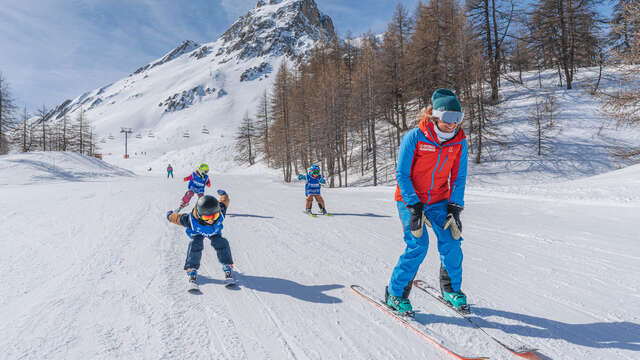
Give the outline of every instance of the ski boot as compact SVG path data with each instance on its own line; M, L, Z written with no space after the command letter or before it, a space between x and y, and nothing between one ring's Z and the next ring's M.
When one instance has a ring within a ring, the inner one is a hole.
M414 312L411 304L408 298L400 297L389 294L387 286L385 289L385 303L390 307L396 311L400 315L405 316L409 316L413 317L415 313Z
M175 208L177 209L173 212L177 213L181 213L179 212L181 211L188 205L186 204L180 204L178 208Z
M307 208L303 211L307 214L310 215L312 215L312 211L311 208Z
M186 270L186 273L188 277L188 291L199 291L199 287L197 283L197 269L193 268L191 268Z
M465 294L461 291L456 291L448 292L443 290L442 295L443 299L452 307L457 310L466 313L470 313L470 308L467 303L467 299Z
M325 208L321 207L320 210L320 214L322 215L326 215L328 214Z
M233 276L233 264L225 264L224 266L223 264L223 269L225 277L224 282L226 287L230 287L235 285L236 284L236 280Z

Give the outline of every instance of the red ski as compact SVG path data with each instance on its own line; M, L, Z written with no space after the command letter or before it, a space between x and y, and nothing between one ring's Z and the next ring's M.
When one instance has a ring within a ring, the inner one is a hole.
M473 326L481 331L498 344L514 355L523 358L531 360L537 360L541 359L536 352L537 349L529 347L523 344L518 340L512 337L499 339L497 335L492 335L482 326L476 323L473 318L466 313L457 310L445 301L440 294L440 291L421 280L414 280L412 285L433 297L445 305L450 311L463 318Z
M380 310L397 320L406 327L454 358L461 360L472 360L489 359L489 357L479 356L464 356L452 350L450 346L446 345L442 337L427 328L426 328L409 316L404 316L399 314L389 307L382 301L374 298L369 291L358 285L351 285L351 289L357 294L368 302L375 306Z

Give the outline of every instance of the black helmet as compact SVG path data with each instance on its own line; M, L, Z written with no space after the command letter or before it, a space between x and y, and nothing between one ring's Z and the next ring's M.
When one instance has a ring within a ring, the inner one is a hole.
M219 212L220 208L218 200L213 196L209 195L205 195L198 199L196 206L196 214L200 217L203 215L213 215Z

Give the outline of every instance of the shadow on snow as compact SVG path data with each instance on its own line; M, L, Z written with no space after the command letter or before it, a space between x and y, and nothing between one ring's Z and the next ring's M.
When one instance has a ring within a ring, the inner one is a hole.
M475 319L479 325L489 328L498 328L505 332L525 336L564 340L574 344L596 348L615 348L636 351L640 351L640 324L625 321L621 322L602 322L575 324L567 323L539 317L505 311L479 307L473 307L473 312L480 316ZM489 316L496 316L519 321L527 325L494 323L483 318Z
M270 216L268 216L249 214L242 214L232 213L228 213L227 212L226 217L245 217L256 218L267 219L271 219L274 217Z
M304 301L316 303L323 303L330 304L343 302L340 298L327 295L323 292L345 287L338 284L326 285L304 285L291 280L270 277L247 275L242 273L236 272L236 277L239 286L229 290L237 290L241 287L269 293L286 295ZM210 283L223 285L224 281L207 277L203 275L198 275L200 285Z
M333 216L351 216L368 217L387 218L391 217L386 215L381 215L370 213L330 213L332 217Z
M567 323L540 317L481 307L472 307L473 311L472 317L477 324L485 328L494 328L509 334L538 338L563 340L573 344L595 348L613 348L636 351L640 351L640 324L625 321L621 322L602 322L575 324ZM424 325L435 323L444 323L464 327L473 327L467 321L456 316L444 316L418 312L415 316L416 321ZM507 324L488 320L487 317L496 317L515 320L522 324Z

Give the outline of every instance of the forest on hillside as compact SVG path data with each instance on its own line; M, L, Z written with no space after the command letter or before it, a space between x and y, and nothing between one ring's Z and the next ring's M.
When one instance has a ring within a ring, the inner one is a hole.
M482 163L487 148L501 142L498 123L501 88L506 82L523 84L523 72L554 71L561 86L569 90L573 89L574 77L581 67L600 67L600 75L591 92L603 102L603 110L620 124L635 126L640 122L640 92L633 74L640 61L640 3L635 0L618 0L610 19L603 18L596 9L598 2L594 0L540 0L524 8L509 0L467 0L463 5L455 0L431 0L420 4L412 12L398 4L383 35L369 33L357 38L350 36L317 46L310 57L282 65L278 70L273 88L263 94L260 104L253 114L246 113L236 134L237 161L253 164L260 157L270 166L282 170L283 179L287 182L314 163L321 164L330 186L348 186L350 176L370 176L375 187L380 181L380 164L395 162L402 135L416 124L418 115L430 102L431 93L438 88L450 88L458 94L465 114L462 127L466 134L472 161ZM623 76L620 88L614 92L600 91L598 87L604 66L617 68ZM539 100L536 126L539 139L544 136L543 113L553 112L554 99L551 95ZM618 156L637 159L640 149L621 149Z

